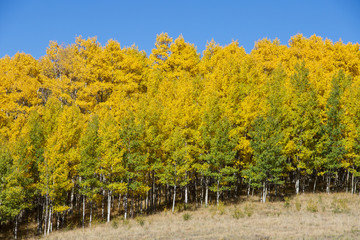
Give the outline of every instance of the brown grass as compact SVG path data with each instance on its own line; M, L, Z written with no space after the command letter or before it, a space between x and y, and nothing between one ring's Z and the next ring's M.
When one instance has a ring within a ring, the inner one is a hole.
M285 202L270 202L263 204L254 198L246 199L235 205L211 206L207 208L202 207L196 210L177 212L173 214L169 212L164 212L150 216L124 221L120 219L113 219L110 224L96 224L91 228L54 232L45 239L63 239L67 240L76 239L200 239L360 239L360 196L342 193L328 194L304 194L291 198Z

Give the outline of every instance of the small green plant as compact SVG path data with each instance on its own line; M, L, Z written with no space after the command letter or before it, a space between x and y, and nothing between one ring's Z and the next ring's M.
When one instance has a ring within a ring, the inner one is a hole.
M136 219L137 223L141 226L144 226L145 222L144 218L142 217L137 217Z
M318 212L318 207L316 202L311 199L307 202L307 211L311 212L315 213L313 212Z
M186 221L190 220L192 216L190 215L192 214L186 213L184 214L183 215L183 220Z
M300 211L301 209L301 204L298 198L296 198L295 205L297 211Z
M130 223L128 219L124 219L122 223L124 224L122 225L129 225Z
M112 227L115 229L117 229L119 225L119 223L118 219L114 219L111 223Z
M250 205L245 205L244 209L245 213L248 217L251 217L252 216L254 211L252 206Z
M245 216L245 214L241 209L235 208L233 214L232 213L233 218L237 219L244 218Z
M221 201L220 201L217 206L217 210L221 216L222 215L225 213L225 207L223 202Z
M284 199L285 203L284 201L284 206L285 208L289 208L290 206L290 198L286 197Z
M335 213L342 213L349 212L349 209L348 204L346 199L335 199L337 198L333 199L332 203L331 204L332 212Z

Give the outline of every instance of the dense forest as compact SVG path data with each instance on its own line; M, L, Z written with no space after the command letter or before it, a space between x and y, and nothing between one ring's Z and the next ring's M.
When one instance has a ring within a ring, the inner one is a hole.
M78 36L74 44L65 46L51 41L44 57L37 59L23 52L0 60L0 226L12 226L16 238L18 226L29 219L37 222L37 233L46 235L56 229L61 229L69 219L77 219L78 226L89 226L95 217L109 221L115 212L126 218L168 207L174 211L176 204L189 204L206 205L236 198L240 195L258 195L262 202L302 192L341 191L356 193L360 174L360 59L359 44L336 42L316 36L307 38L300 34L292 37L287 45L281 45L279 40L260 39L248 55L236 40L223 47L212 40L202 54L181 36L174 40L166 32L157 36L155 46L149 56L135 46L123 47L116 41L110 39L104 47L94 38L84 39Z

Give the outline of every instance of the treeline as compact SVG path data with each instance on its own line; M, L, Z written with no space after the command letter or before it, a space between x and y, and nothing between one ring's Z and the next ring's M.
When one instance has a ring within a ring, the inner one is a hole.
M85 39L78 37L73 45L64 46L51 41L46 55L37 60L30 55L21 53L0 59L0 224L14 226L15 238L20 223L26 216L37 220L37 234L48 234L53 230L62 228L69 219L77 218L82 227L91 222L94 217L110 220L112 213L123 214L124 218L145 212L152 212L164 206L174 209L176 202L208 205L210 200L217 203L222 199L236 198L241 194L259 194L264 203L268 196L281 196L307 191L356 191L360 174L360 59L359 44L335 42L315 36L306 38L299 34L290 39L289 46L281 45L278 40L260 40L249 55L236 41L222 47L211 40L201 56L195 46L184 41L182 36L174 40L164 33L157 36L155 47L149 57L134 46L121 48L118 42L111 40L103 47L93 38Z

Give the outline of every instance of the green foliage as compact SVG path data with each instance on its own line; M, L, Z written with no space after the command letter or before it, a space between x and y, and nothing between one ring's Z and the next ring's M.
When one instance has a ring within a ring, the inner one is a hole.
M186 221L190 220L192 218L191 214L187 213L184 213L183 216L183 220Z

